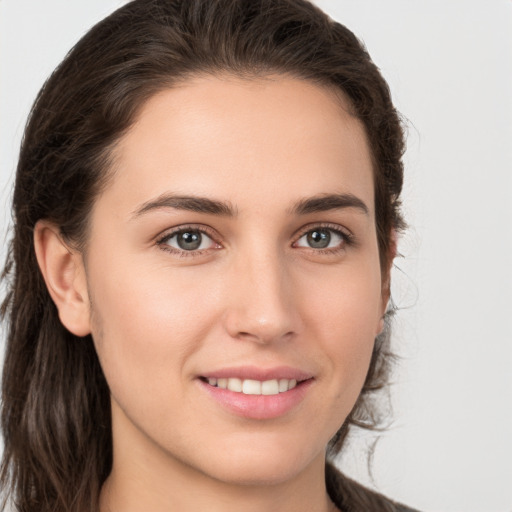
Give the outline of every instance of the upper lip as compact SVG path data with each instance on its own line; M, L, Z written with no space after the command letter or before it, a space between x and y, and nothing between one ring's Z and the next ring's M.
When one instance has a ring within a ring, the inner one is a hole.
M264 368L253 366L238 366L209 371L201 375L201 377L208 378L237 378L242 380L249 379L263 381L284 379L302 381L307 380L313 377L313 373L289 366L279 366L268 368Z

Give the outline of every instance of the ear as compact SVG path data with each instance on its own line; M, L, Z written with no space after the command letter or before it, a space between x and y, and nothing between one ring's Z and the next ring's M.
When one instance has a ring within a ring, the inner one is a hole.
M61 322L69 331L77 336L85 336L90 333L90 307L85 270L82 255L77 251L72 250L63 240L58 227L47 221L41 220L36 223L34 231L34 247L38 263L50 295L58 310Z
M397 231L393 228L390 234L390 242L387 256L384 268L382 270L381 302L381 311L382 315L379 322L377 334L380 334L384 328L384 319L390 297L391 271L392 265L397 253L398 235Z

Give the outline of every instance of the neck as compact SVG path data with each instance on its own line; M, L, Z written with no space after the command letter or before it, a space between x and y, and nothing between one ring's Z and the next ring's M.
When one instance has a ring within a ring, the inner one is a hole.
M286 478L244 482L222 480L199 469L187 464L156 446L141 433L136 443L132 436L128 436L130 443L123 443L124 436L116 436L114 431L114 454L112 471L103 487L100 498L100 512L138 512L149 509L153 512L167 512L177 510L181 512L196 512L202 509L211 512L294 512L330 512L336 509L327 495L325 483L325 469L324 454L320 453L312 462L296 474L292 469Z
M308 479L299 478L294 482L284 484L255 486L233 485L209 481L200 482L200 478L189 479L185 473L176 479L174 475L167 479L161 475L155 480L149 482L139 473L136 477L126 478L113 471L102 488L100 512L138 512L149 509L153 512L168 512L176 510L183 512L196 512L201 509L211 512L267 512L271 510L275 512L332 512L337 510L329 498L323 485L315 490Z

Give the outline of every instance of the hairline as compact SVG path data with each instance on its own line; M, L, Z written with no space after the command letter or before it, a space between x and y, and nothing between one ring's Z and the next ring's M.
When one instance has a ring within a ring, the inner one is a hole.
M170 74L155 77L146 84L143 93L139 95L141 99L135 107L128 125L118 133L114 141L104 147L95 164L101 167L100 178L96 184L96 189L92 197L92 201L79 240L74 241L62 233L69 243L84 255L84 262L87 255L87 248L91 232L91 219L94 206L99 198L111 184L120 169L118 147L122 141L134 127L140 118L145 107L151 100L161 93L191 84L197 79L212 78L253 82L277 79L288 79L301 81L322 90L334 100L341 110L360 122L369 151L372 164L373 177L373 184L375 189L376 171L375 156L371 146L365 123L361 119L356 113L352 102L342 87L330 80L310 77L297 71L266 67L251 69L249 67L236 70L225 67L216 67L210 66L200 70L185 71L174 77ZM376 215L374 220L377 225ZM374 204L376 198L374 193Z

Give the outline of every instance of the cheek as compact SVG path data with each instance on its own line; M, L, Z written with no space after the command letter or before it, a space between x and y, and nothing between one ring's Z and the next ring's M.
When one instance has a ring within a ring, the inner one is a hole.
M169 272L164 269L146 269L142 272L129 272L125 265L122 273L111 268L108 279L92 279L93 336L101 363L112 393L122 403L122 396L129 392L135 400L150 407L152 397L156 398L172 389L179 393L179 386L173 387L173 382L178 382L186 372L186 366L191 354L198 349L212 326L216 315L215 302L212 297L198 291L197 283L191 286L189 281L178 276L168 277ZM108 272L104 265L102 270Z
M316 331L310 335L321 345L321 350L327 355L333 379L344 391L356 398L364 382L372 354L375 338L379 330L382 313L382 304L379 267L374 264L345 268L328 280L324 280L324 287L310 287L314 292L309 294L304 312L308 317L306 324Z

